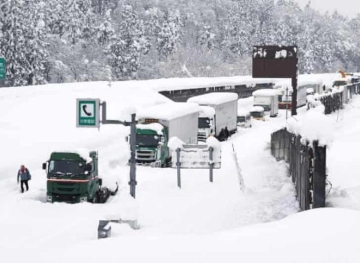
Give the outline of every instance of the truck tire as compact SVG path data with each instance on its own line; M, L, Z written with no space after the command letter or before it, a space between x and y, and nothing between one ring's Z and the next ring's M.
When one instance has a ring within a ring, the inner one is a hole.
M94 204L99 202L98 198L98 194L97 191L94 195L93 200L92 198L91 203L93 203Z
M166 158L165 163L165 167L171 167L172 165L172 158L170 157L168 158Z

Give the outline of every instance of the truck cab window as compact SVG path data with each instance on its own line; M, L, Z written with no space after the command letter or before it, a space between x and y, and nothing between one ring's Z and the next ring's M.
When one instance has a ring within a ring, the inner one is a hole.
M85 167L84 163L76 161L60 160L51 160L49 164L49 174L53 175L78 175L83 173L84 171L84 167Z

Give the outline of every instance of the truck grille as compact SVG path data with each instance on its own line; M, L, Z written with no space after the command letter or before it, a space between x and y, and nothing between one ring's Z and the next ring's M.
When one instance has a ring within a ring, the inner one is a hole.
M198 133L198 141L205 142L206 142L206 140L207 138L205 133Z
M75 203L79 201L79 196L81 195L56 195L56 194L52 196L53 198L53 202L60 202Z
M150 161L155 160L155 152L150 150L137 150L136 153L136 160L139 161Z

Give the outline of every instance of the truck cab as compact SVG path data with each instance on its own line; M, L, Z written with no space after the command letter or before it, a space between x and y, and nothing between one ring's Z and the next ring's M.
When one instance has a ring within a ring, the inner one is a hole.
M42 167L46 172L47 179L46 202L65 202L69 203L90 202L97 202L97 192L101 184L101 179L98 178L98 157L97 152L93 151L89 155L91 161L89 162L77 153L67 152L55 152L51 153L50 158L46 163L43 163Z
M253 119L265 121L265 119L264 108L260 106L255 106L251 108L250 113L250 114Z
M214 136L215 134L215 126L216 128L215 119L215 111L212 107L206 106L199 106L200 109L198 123L198 141L205 142L209 136Z
M251 120L251 116L250 112L246 112L240 111L238 113L237 120L237 124L239 127L250 128L252 127Z
M238 94L231 92L213 92L205 94L191 97L186 101L189 103L193 103L198 104L200 108L198 133L198 137L199 141L206 141L207 137L211 135L215 136L217 139L222 137L221 133L226 127L231 135L237 131L237 120Z
M278 114L278 110L279 102L278 104L279 91L275 89L263 89L253 92L254 102L253 106L259 106L263 108L265 112L269 112L270 117L276 117Z
M159 123L156 123L157 120L153 119L144 119L140 120L136 127L136 154L135 158L138 163L154 164L156 167L160 167L169 166L169 150L167 146L168 138L168 133L166 127Z

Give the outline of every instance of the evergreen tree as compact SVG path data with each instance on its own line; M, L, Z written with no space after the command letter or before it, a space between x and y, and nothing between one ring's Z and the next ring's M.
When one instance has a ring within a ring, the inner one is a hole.
M114 37L115 31L112 25L111 17L111 13L109 9L105 14L105 18L103 22L97 29L97 41L100 46L104 46L108 45L113 37Z
M120 8L119 13L121 20L118 36L113 40L108 53L109 63L113 71L113 79L123 79L136 78L137 72L141 66L140 59L142 54L146 54L150 48L148 39L143 37L144 27L142 22L139 18L137 12L129 4Z
M0 51L6 59L7 63L7 70L6 83L11 86L19 86L45 83L45 65L47 61L47 53L46 49L44 24L39 13L42 9L42 4L38 1L9 1L5 4L1 5L2 29L2 37L0 41Z
M177 50L178 46L181 42L182 30L182 25L179 12L165 12L163 22L157 35L157 51L158 49L160 59L165 59L172 54Z

